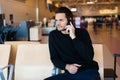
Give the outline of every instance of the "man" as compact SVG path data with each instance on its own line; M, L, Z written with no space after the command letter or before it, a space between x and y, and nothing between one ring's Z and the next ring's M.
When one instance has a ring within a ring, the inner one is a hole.
M92 43L90 37L88 33L85 29L76 29L73 24L73 15L71 11L68 8L64 7L60 7L56 12L55 18L56 22L57 29L51 32L50 31L49 38L49 45L51 60L55 66L61 69L65 70L65 73L53 76L45 79L46 80L100 80L99 74L98 71L98 66L97 62L93 61L94 52L93 51Z

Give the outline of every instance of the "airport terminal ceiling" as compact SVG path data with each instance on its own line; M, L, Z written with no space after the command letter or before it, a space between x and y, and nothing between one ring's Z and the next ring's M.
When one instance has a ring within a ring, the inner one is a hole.
M79 15L90 16L94 16L99 15L97 16L102 15L108 15L109 14L111 15L114 14L112 15L116 14L120 14L120 0L48 0L53 2L51 3L54 4L58 4L58 6L65 6L69 8L77 8L77 12L74 12L75 15ZM108 11L109 9L109 13Z
M81 5L94 4L120 4L120 0L50 0L54 3L58 3L59 5L63 5L74 6Z
M113 2L120 2L120 0L50 0L54 2L65 3L71 3L72 2L73 3L84 4L88 2L93 2L100 3Z

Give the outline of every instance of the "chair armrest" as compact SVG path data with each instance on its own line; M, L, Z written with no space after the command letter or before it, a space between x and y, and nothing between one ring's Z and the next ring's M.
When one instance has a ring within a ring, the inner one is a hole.
M0 69L0 75L2 80L5 80L5 78L3 72L4 69L9 68L8 79L7 80L12 80L13 71L14 69L13 70L14 66L11 64L6 66L5 66L1 68Z
M115 53L114 56L116 57L120 57L120 54L119 53Z

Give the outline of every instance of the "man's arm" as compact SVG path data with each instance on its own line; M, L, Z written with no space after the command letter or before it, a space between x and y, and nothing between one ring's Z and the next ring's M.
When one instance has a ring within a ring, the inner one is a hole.
M56 50L56 49L53 36L51 36L55 34L50 33L49 36L49 44L50 56L52 63L53 61L54 66L55 66L61 69L65 69L65 67L66 63L64 63L58 54Z
M75 48L79 53L81 57L85 60L89 61L93 59L94 53L92 43L89 35L87 31L88 30L82 29L80 30L79 30L77 35L76 38L73 39L73 43Z

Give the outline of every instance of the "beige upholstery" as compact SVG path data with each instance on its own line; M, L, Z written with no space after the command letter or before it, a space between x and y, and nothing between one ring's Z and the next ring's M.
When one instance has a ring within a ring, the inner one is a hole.
M9 45L0 44L0 68L7 66L9 61L10 52L11 46ZM7 80L7 70L8 69L4 70L5 80ZM1 79L0 78L0 80L1 80Z
M103 56L103 45L101 44L93 44L95 54L94 55L94 60L98 62L99 66L99 71L101 78L101 80L104 80L104 69Z
M10 44L11 46L11 50L10 54L11 52L10 57L9 63L11 64L15 64L15 61L17 49L17 45L22 44L40 44L40 42L36 42L28 41L6 41L5 44Z
M17 53L16 57L15 70L14 80L42 80L47 77L50 76L51 76L51 71L52 73L53 66L50 60L48 45L49 44L22 44L18 45Z

